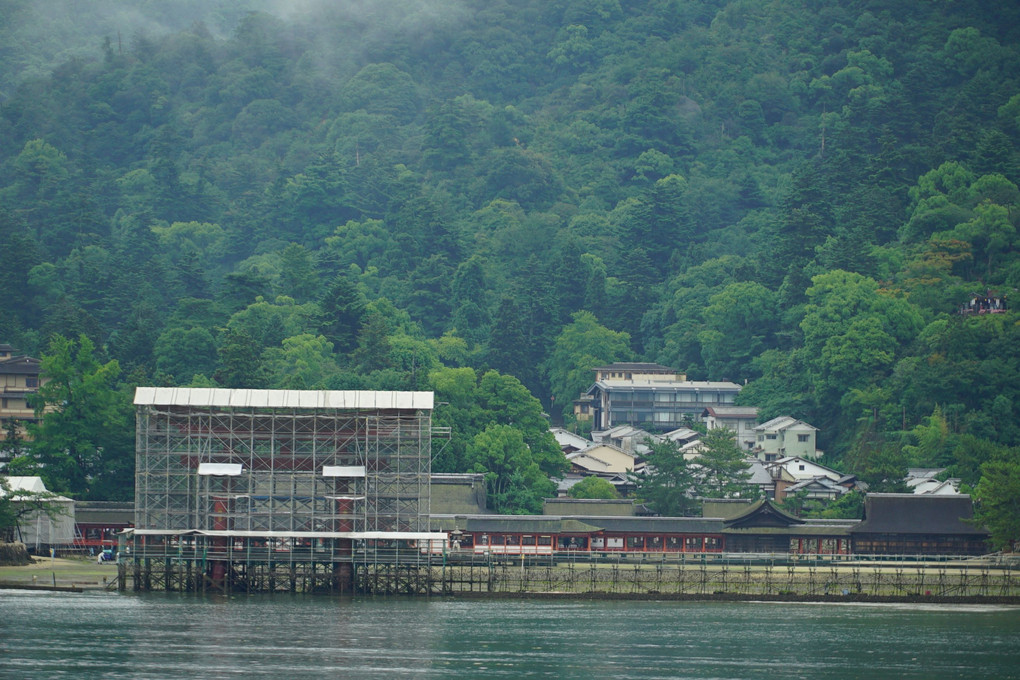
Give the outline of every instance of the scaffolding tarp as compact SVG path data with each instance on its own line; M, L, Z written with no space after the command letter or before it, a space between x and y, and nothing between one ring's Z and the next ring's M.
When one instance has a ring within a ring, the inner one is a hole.
M141 387L136 390L136 483L135 524L138 529L167 532L204 531L210 536L362 538L366 536L391 537L429 531L432 392L237 390Z
M434 403L434 393L422 391L352 391L237 389L149 387L136 387L134 405L216 407L245 409L256 408L337 409L365 409L432 410Z

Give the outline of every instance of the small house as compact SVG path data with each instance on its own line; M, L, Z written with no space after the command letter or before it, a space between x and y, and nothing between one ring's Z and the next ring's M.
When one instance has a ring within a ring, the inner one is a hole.
M571 465L573 471L583 474L624 474L635 469L635 455L611 444L602 443L593 445L581 451L576 451L566 456Z
M804 422L788 416L780 416L754 427L755 439L754 451L757 457L767 462L771 462L784 458L794 456L813 459L820 457L823 453L816 448L816 428Z
M753 450L757 441L755 429L757 425L758 409L754 407L738 406L709 406L702 411L702 419L709 430L720 428L728 428L734 431L738 446L745 451Z

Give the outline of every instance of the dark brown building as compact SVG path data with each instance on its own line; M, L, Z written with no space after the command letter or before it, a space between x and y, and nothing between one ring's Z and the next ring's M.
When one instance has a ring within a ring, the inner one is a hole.
M867 494L863 521L852 529L855 553L864 554L949 554L958 555L981 554L987 552L988 531L973 523L973 505L970 495Z

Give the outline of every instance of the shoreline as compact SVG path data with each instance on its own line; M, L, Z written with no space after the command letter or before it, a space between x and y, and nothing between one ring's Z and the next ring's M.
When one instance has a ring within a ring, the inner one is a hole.
M1020 596L992 596L878 595L856 594L841 595L835 594L826 595L715 593L711 594L645 593L559 593L555 592L539 593L471 593L465 592L431 596L436 598L476 600L497 599L515 600L530 599L565 600L637 601L718 602L857 603L888 604L987 604L1020 606Z
M329 597L341 599L360 598L417 598L449 600L492 601L502 600L509 601L532 600L566 601L705 602L787 603L844 604L880 604L985 605L1020 607L1020 596L908 596L855 594L845 595L805 595L787 594L777 595L730 593L695 594L647 593L570 593L537 591L513 593L456 593L424 595L390 594L353 594L297 593L298 597L318 598ZM116 592L100 584L88 584L60 586L5 582L0 581L0 590L15 590L80 594L86 591ZM261 593L252 595L269 596L278 595L293 599L294 593ZM173 593L191 597L204 595L193 593ZM209 596L221 598L223 593L216 593ZM239 596L247 593L233 593Z
M0 582L0 590L25 590L40 591L80 593L84 592L84 588L80 586L52 586L31 584L27 584Z
M28 565L0 565L0 590L48 590L58 592L82 592L86 590L107 590L111 584L116 582L118 571L116 563L97 564L94 559L37 557Z

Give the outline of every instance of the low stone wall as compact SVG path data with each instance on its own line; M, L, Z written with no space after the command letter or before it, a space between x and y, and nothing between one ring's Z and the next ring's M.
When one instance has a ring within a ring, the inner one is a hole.
M0 566L21 566L30 564L32 560L28 553L24 544L19 542L14 543L0 543Z
M486 592L509 594L562 594L596 596L690 598L727 596L736 598L819 599L833 598L874 599L892 598L956 600L971 598L1020 598L1020 570L977 564L919 564L915 565L855 564L817 566L714 564L649 565L590 563L586 564L498 565L486 573ZM444 591L453 594L463 591L482 590L476 586L480 573L457 572L457 568L447 568L443 575Z
M830 600L962 602L971 601L1020 602L1020 569L1017 564L980 560L901 563L871 562L794 564L703 562L641 563L596 559L590 561L560 560L548 557L444 563L441 559L414 554L415 561L338 562L334 563L306 561L280 562L209 561L193 559L138 559L120 564L120 588L130 579L136 591L161 590L187 592L281 592L337 594L352 593L446 596L539 597L583 597L633 599L767 599L781 601L826 601Z

